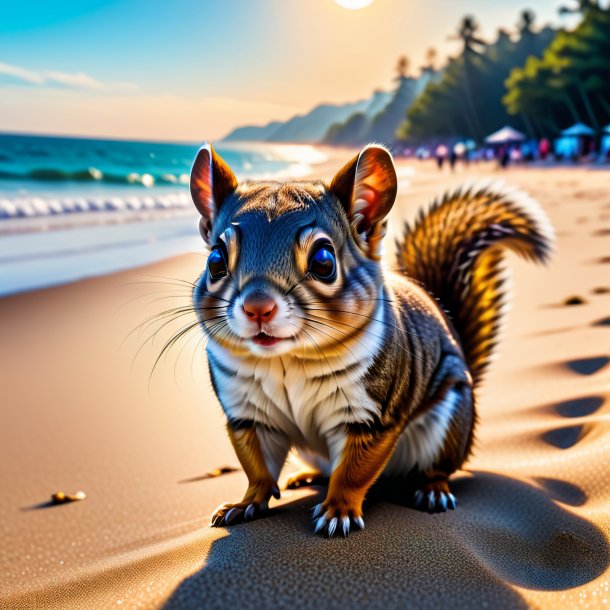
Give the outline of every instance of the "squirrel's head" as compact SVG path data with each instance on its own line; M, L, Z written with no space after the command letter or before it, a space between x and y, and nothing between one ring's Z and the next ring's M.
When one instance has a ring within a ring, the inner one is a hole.
M368 145L339 171L328 186L321 181L301 182L252 182L240 184L226 164L207 143L199 150L192 168L190 187L193 200L200 215L200 233L210 249L206 268L200 278L194 296L196 309L210 340L238 355L270 356L292 352L299 357L320 359L324 352L341 353L374 317L379 304L380 267L379 258L386 217L395 199L398 184L391 154L382 146Z

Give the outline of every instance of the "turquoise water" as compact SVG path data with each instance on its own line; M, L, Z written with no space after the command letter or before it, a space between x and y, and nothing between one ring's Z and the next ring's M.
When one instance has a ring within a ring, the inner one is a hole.
M83 187L91 183L149 188L155 186L174 186L187 183L191 164L201 143L176 143L110 140L0 134L0 189L28 188L40 191L41 187L66 183ZM216 148L238 176L243 178L280 172L290 167L291 159L285 158L278 147L226 145L221 144Z
M0 134L0 296L54 285L134 267L186 252L203 252L204 248L198 229L198 218L189 195L188 180L191 164L201 143L144 142ZM215 148L229 164L239 179L297 177L310 173L313 164L323 161L326 157L311 146L221 143Z

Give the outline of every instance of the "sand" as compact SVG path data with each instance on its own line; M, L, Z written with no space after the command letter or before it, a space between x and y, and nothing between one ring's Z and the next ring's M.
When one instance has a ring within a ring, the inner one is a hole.
M221 502L240 498L246 483L242 471L206 479L213 468L238 465L226 435L220 409L211 389L198 332L194 332L151 371L164 339L191 319L187 316L159 331L154 344L145 342L160 322L130 334L147 316L188 302L191 282L201 270L202 254L190 253L148 267L0 299L2 402L0 432L0 608L75 608L343 608L356 605L374 608L480 607L602 608L610 605L610 483L610 318L610 172L581 169L511 169L503 175L486 166L439 174L430 163L417 164L414 176L400 163L401 189L391 220L392 231L444 188L478 176L502 179L530 191L547 210L558 233L558 252L550 268L538 268L509 257L515 293L498 359L479 394L479 425L474 456L453 483L459 502L457 511L435 516L417 512L382 494L365 507L366 529L346 539L327 540L313 535L308 513L321 489L286 492L266 519L228 529L208 528L209 513ZM48 507L52 492L86 492L85 501ZM565 305L574 296L583 303ZM348 151L333 153L347 160Z

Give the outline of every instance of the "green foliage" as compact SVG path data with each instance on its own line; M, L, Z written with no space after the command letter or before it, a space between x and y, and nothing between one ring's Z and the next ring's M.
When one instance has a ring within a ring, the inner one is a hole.
M458 36L463 42L463 52L459 57L450 60L439 83L431 83L408 110L407 119L400 127L396 135L400 139L421 139L439 136L452 136L467 137L481 142L486 135L510 122L517 129L531 131L530 124L519 117L514 119L509 116L501 101L506 91L504 82L515 67L524 65L528 57L540 56L553 38L555 32L548 27L537 33L532 31L533 14L529 11L521 16L519 39L514 43L506 32L500 30L497 40L492 44L483 47L483 41L476 37L477 24L472 18L465 18L460 25Z
M528 117L541 133L552 133L576 121L588 123L597 130L610 120L610 9L603 9L595 2L580 2L583 20L574 31L558 33L541 58L529 58L523 67L513 69L506 83L508 91L503 100L509 114Z

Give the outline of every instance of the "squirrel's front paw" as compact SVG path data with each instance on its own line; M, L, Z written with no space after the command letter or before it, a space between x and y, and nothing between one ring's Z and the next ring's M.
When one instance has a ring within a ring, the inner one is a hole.
M315 524L315 533L320 533L324 534L329 538L335 535L335 533L341 533L345 538L349 535L352 521L359 529L364 529L364 523L360 509L343 505L339 505L327 500L323 503L316 505L313 510L313 517Z
M255 503L241 502L233 504L227 503L222 505L217 508L211 518L210 525L213 527L217 527L233 525L246 521L252 520L268 509L268 502L260 503Z
M280 498L279 489L274 481L267 484L258 486L250 487L241 503L227 503L222 505L217 508L211 518L210 523L211 527L216 527L234 525L246 521L250 521L259 516L267 510L270 497Z

